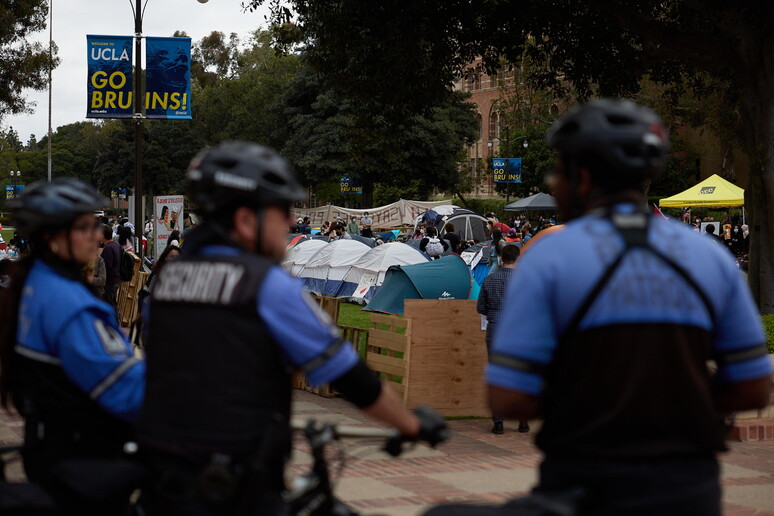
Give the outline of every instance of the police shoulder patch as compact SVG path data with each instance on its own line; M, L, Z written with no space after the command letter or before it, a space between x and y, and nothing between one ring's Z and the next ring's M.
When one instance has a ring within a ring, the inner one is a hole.
M128 351L125 341L119 330L116 329L107 325L104 321L97 319L94 323L95 329L103 347L106 352L111 355L126 355Z

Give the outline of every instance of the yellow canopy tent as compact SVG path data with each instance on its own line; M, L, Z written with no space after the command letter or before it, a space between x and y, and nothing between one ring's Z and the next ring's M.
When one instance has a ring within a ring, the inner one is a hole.
M661 199L659 202L659 207L734 207L744 205L744 190L715 174L712 176L680 193L668 198Z

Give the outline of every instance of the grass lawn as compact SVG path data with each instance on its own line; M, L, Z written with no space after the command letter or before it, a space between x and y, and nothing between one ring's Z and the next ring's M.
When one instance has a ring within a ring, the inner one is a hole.
M371 312L363 311L361 305L350 303L340 303L338 323L341 326L345 326L361 328L369 328L370 324L369 317Z
M0 235L2 235L3 240L7 243L13 238L14 232L13 230L2 230L1 232L0 230Z

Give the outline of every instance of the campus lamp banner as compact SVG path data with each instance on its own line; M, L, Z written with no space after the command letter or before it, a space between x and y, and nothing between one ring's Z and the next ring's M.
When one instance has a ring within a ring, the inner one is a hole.
M187 37L146 37L146 117L160 119L191 119L191 88L190 69L191 39Z
M154 197L154 227L155 257L158 258L166 247L171 233L177 229L182 236L184 215L183 213L184 199L183 195L174 195L170 196L162 196Z
M88 69L88 85L87 118L131 118L133 110L132 81L133 74L132 59L132 36L109 36L87 35Z
M493 166L493 181L496 183L522 183L522 158L493 158L492 162Z
M87 118L132 118L134 113L132 36L105 36L87 35L88 65L88 85ZM146 87L144 103L146 118L165 119L191 119L190 64L191 39L186 37L178 38L146 37Z

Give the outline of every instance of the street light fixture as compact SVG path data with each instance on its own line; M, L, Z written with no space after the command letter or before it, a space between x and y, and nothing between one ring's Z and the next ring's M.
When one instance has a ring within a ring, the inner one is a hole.
M15 199L16 195L17 187L19 185L15 184L19 181L21 175L21 171L15 171L11 170L10 173L10 179L12 184L10 185L12 188L12 195ZM14 177L15 175L16 179L14 181Z
M510 152L510 148L509 127L505 126L503 129L505 133L505 158L507 159ZM529 145L528 141L527 136L523 136L515 138L515 141L522 140L522 148L527 149ZM509 200L510 190L510 182L506 181L506 202L510 201ZM490 150L491 155L494 143L490 138L487 142L487 145ZM494 136L490 137L496 139L502 143L504 141L500 137Z

